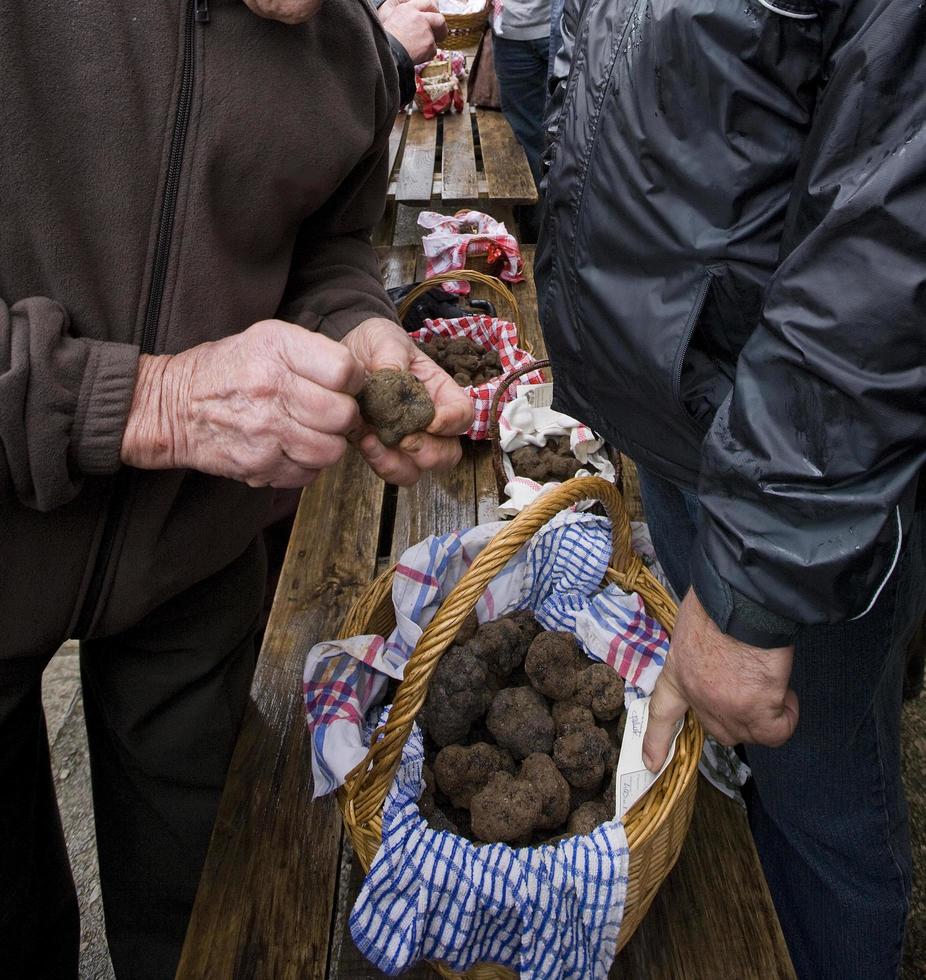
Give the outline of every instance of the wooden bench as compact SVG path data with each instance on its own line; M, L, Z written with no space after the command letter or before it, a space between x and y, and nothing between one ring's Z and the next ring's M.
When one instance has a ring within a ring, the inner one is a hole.
M334 799L313 800L301 681L305 653L314 642L335 636L351 603L370 580L408 546L429 535L495 519L496 493L487 446L466 444L463 462L450 474L426 475L416 486L395 491L384 487L354 453L325 473L303 495L253 685L252 698L234 756L178 972L180 980L266 978L270 980L371 980L382 976L357 953L345 924L362 874L352 859ZM701 780L691 830L677 865L661 889L647 917L614 965L612 978L659 980L770 980L794 977L793 971L742 809ZM527 282L515 287L522 311L521 334L542 352L531 272L533 251L525 247ZM411 281L421 259L413 247L384 249L381 255L387 286ZM417 979L433 975L424 966L403 975Z
M396 120L390 141L390 179L387 200L391 203L422 205L439 202L456 205L485 200L507 205L536 203L537 199L536 187L524 153L503 115L498 111L475 108L465 103L463 112L447 114L428 120L419 112L401 113Z

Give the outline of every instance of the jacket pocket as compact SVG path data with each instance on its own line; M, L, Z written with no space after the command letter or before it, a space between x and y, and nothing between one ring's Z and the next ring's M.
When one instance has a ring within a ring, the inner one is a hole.
M717 410L732 387L740 344L737 339L737 317L729 317L730 290L732 286L730 270L724 264L707 268L698 284L693 303L674 357L672 376L672 393L674 401L683 417L703 436L712 422Z

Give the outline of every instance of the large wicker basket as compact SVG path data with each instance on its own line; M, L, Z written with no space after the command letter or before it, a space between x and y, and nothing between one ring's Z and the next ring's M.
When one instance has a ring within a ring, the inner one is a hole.
M487 27L491 0L487 0L482 9L473 13L463 14L444 14L448 30L447 36L441 43L441 47L457 50L478 45Z
M632 550L630 524L620 495L614 486L596 476L569 481L537 498L487 545L452 590L419 640L399 686L387 723L376 731L367 758L349 774L338 796L345 826L363 869L368 870L381 843L383 805L414 721L425 700L429 681L438 661L493 578L529 539L558 512L581 500L597 499L605 506L613 527L613 559L605 580L641 594L649 611L671 633L677 612L673 601ZM618 949L627 942L643 918L662 883L676 861L689 826L695 799L697 769L703 738L699 724L689 712L678 739L674 759L656 783L623 818L630 849L629 881ZM372 582L347 614L341 633L345 637L361 634L388 635L396 625L391 595L393 568ZM463 976L436 962L434 970L449 980L512 980L517 976L506 968L490 963L477 964Z

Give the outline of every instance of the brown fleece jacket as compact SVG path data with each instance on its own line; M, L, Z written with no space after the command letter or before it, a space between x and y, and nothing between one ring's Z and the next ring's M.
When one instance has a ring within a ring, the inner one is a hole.
M120 448L140 350L167 354L241 331L257 320L278 316L338 338L368 316L392 316L369 235L385 204L387 139L397 106L397 76L387 39L364 0L325 0L317 17L297 28L257 17L239 0L208 0L208 21L196 22L193 0L148 0L63 4L54 0L0 0L0 140L0 657L46 653L68 634L106 635L125 628L172 595L211 574L240 554L258 530L269 505L269 492L189 471L145 472L119 467Z

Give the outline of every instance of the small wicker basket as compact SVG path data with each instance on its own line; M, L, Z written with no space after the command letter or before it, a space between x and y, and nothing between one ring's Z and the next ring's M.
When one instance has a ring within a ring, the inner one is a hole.
M630 524L620 495L613 485L595 476L568 481L537 498L486 546L452 590L423 633L407 665L386 724L375 731L367 758L350 773L338 794L344 824L363 869L368 871L381 843L383 806L415 719L424 703L430 679L438 661L493 578L529 539L558 512L581 500L596 499L603 504L612 522L613 556L605 581L641 595L648 610L670 633L675 623L676 605L632 549ZM643 918L662 883L677 859L692 816L703 735L698 723L690 712L678 738L674 759L649 791L628 811L623 820L630 850L630 872L618 950L627 942ZM376 578L355 602L342 625L341 637L363 634L388 635L396 625L391 593L394 567ZM500 965L481 962L462 975L439 963L430 964L446 980L516 980L516 975Z
M499 403L504 394L515 382L528 373L539 370L549 373L551 362L547 359L542 359L511 372L505 379L494 394L490 410L488 436L491 448L493 469L500 503L504 498L508 477L503 466L503 455L500 443L500 418ZM604 448L615 468L615 485L619 491L623 492L623 476L621 455L606 444Z
M487 27L491 0L486 0L484 7L478 11L466 14L444 14L448 30L447 36L441 43L442 47L457 50L478 45Z
M398 308L399 321L402 322L416 299L431 289L443 283L461 280L486 287L505 302L509 310L507 318L516 325L520 324L521 312L515 296L505 283L496 277L471 268L465 268L436 274L415 285L402 300ZM523 349L533 355L532 349L522 344L519 337L519 343Z

